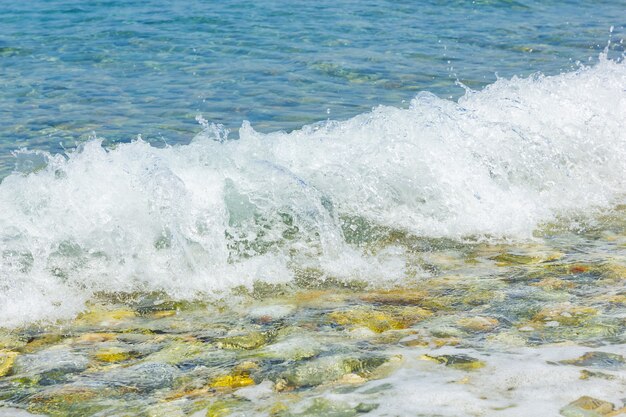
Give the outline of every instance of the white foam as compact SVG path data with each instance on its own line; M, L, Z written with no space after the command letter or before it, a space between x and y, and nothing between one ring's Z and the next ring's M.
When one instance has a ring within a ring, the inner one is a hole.
M0 183L0 314L5 325L12 326L38 319L72 316L95 291L164 290L179 298L251 284L256 278L280 283L292 279L294 268L314 267L331 276L376 280L401 278L406 274L403 249L391 246L375 254L365 253L360 245L346 242L345 231L367 224L390 227L418 235L455 238L479 236L514 239L529 239L536 225L564 212L587 211L623 200L625 192L626 152L626 63L602 59L597 66L551 77L501 80L479 92L468 91L457 103L420 93L407 109L380 107L346 121L315 124L290 133L260 134L244 121L239 140L224 140L224 133L209 125L190 145L157 149L140 140L106 150L94 139L66 156L24 152L18 154L21 166L46 164L41 170L27 174L15 172Z
M571 345L513 349L507 352L479 352L470 350L448 348L439 350L435 354L455 354L464 353L485 361L487 367L471 372L452 369L437 363L418 359L423 353L434 354L426 349L416 349L408 355L405 351L402 367L392 375L383 379L368 382L353 393L345 395L325 395L335 400L357 404L362 401L381 405L370 414L374 416L408 415L525 417L530 416L557 416L561 408L583 396L591 396L621 406L626 382L626 371L601 371L612 375L612 380L595 379L590 381L580 379L582 367L559 364L558 361L575 358L594 349ZM601 351L624 355L624 348L621 346L603 347ZM387 388L374 395L367 393L383 384ZM396 401L399 397L407 401Z

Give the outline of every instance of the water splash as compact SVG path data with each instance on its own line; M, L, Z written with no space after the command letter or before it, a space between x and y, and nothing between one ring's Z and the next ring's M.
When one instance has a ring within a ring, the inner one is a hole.
M624 201L626 158L626 64L602 58L596 66L558 75L500 80L481 91L468 90L458 102L441 99L429 93L419 93L407 109L382 106L346 121L329 121L307 126L291 133L260 134L244 121L237 140L229 140L227 130L203 121L204 130L188 145L157 149L140 140L105 150L97 138L66 155L18 151L18 170L0 183L0 314L10 326L42 318L54 319L74 314L96 291L164 291L179 298L223 290L261 280L276 282L290 281L298 270L316 269L321 275L369 280L400 279L406 275L404 247L384 243L390 230L413 236L457 239L530 239L537 226L560 215L586 213Z

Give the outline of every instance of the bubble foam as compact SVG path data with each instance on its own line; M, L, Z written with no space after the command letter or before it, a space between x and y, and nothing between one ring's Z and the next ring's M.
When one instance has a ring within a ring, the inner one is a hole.
M291 132L258 133L244 121L238 140L230 140L216 125L208 125L189 145L155 148L140 140L105 150L97 138L64 155L17 151L18 169L0 183L0 315L8 327L43 318L52 319L74 315L93 294L100 291L165 291L176 298L224 290L256 281L283 282L293 279L295 270L314 269L338 278L358 277L369 281L402 279L406 272L404 248L384 245L380 230L395 230L415 236L452 238L530 239L537 225L564 214L586 212L623 201L625 192L626 152L626 63L602 58L597 65L554 76L502 79L481 91L468 91L457 103L420 92L408 108L380 107L346 121L326 121ZM364 245L379 241L378 250L364 250Z

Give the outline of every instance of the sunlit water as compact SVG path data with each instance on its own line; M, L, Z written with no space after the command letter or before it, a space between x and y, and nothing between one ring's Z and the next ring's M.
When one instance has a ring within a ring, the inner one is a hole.
M458 80L473 88L482 88L500 76L525 75L541 71L550 75L573 69L577 62L596 62L598 54L607 44L613 26L611 52L622 53L624 1L528 1L404 2L320 1L293 5L280 1L173 2L169 1L54 1L33 0L26 2L1 2L0 7L0 140L3 174L13 168L8 153L21 145L58 152L88 138L94 132L110 141L129 141L139 134L158 145L188 142L199 129L194 119L197 114L235 130L247 119L258 131L290 130L315 121L351 117L381 104L405 107L418 91L428 90L443 97L458 97L464 91L454 83Z
M278 2L117 2L34 2L0 7L0 288L0 414L110 415L425 416L607 415L622 406L626 392L626 297L626 64L623 59L624 2L554 2L504 1L392 3L322 2L294 6Z

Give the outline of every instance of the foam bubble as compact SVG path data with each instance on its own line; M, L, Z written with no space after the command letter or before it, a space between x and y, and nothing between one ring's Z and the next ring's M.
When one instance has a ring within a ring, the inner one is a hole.
M609 381L598 380L593 384L580 379L580 367L559 365L558 361L587 353L589 348L572 345L512 349L506 352L489 351L488 353L467 349L444 348L437 353L464 354L487 361L487 366L477 371L468 372L446 368L431 361L420 360L420 355L430 353L429 349L416 349L408 355L404 352L402 367L390 376L383 379L370 381L349 394L325 394L330 400L347 402L355 405L361 402L379 402L379 407L370 413L374 416L405 415L474 416L494 415L512 417L543 415L557 416L563 406L583 396L598 398L621 405L626 375L622 372L609 372L614 379ZM603 347L603 351L623 355L624 349L620 347ZM398 397L407 400L397 401Z
M387 229L414 235L458 239L487 236L497 239L529 239L537 225L565 213L586 212L624 200L626 165L626 63L602 59L596 66L552 77L538 76L498 81L482 91L468 91L457 103L421 92L406 109L382 106L346 121L332 121L306 126L295 132L258 133L244 121L238 140L226 140L226 132L210 124L189 145L155 148L140 140L105 150L96 138L66 156L24 151L17 152L19 169L0 183L0 314L8 325L18 325L35 319L64 317L75 313L97 291L163 290L177 297L224 290L259 279L279 283L292 279L295 270L314 269L332 277L375 280L401 280L406 274L405 253L400 246L386 246L381 238ZM367 245L378 242L376 251Z

